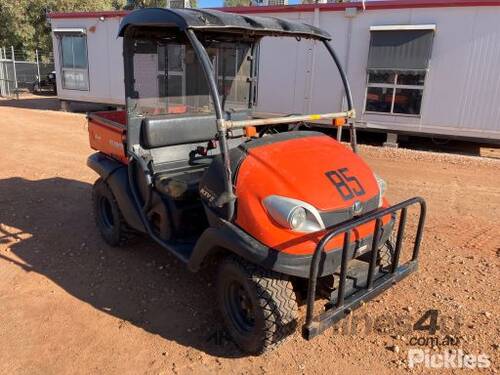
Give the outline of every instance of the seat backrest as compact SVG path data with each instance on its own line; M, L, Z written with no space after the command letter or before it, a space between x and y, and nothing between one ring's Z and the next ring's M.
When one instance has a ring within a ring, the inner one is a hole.
M194 115L190 116L168 115L144 119L141 126L141 143L143 147L147 149L200 142L207 141L214 138L217 133L215 118L213 114L207 115Z
M144 148L149 149L170 146L195 143L208 141L215 138L217 133L215 114L207 114L184 116L169 114L171 115L156 116L152 118L147 118L142 121L141 130L141 144ZM237 112L230 115L233 120L242 120L250 117L248 112ZM233 137L243 136L244 131L240 129L232 131Z

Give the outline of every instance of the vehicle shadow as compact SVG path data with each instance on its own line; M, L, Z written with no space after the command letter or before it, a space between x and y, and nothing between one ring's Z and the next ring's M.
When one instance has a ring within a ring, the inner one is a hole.
M36 272L50 279L70 294L103 312L119 318L119 327L129 323L182 345L195 348L214 356L239 357L244 355L227 338L222 329L222 321L214 303L213 266L194 274L167 252L146 239L139 239L125 248L111 248L103 242L94 224L91 208L91 185L80 181L58 178L32 181L17 177L0 180L0 225L0 243L10 247L10 254L17 256L18 260L4 256L0 257L0 264L7 259L28 272Z
M43 95L45 96L24 98L22 96L18 99L10 99L0 100L0 107L8 107L29 109L50 110L60 110L60 103L59 99L55 96L47 96Z
M0 107L7 107L28 109L60 111L61 109L61 102L58 97L47 93L40 93L36 94L28 94L22 95L17 99L4 99L0 100ZM75 113L83 113L106 110L109 110L115 107L103 104L79 102L70 102L67 106L67 111Z

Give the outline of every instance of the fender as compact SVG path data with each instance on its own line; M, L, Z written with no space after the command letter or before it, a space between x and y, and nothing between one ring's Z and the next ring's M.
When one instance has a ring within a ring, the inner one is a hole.
M268 257L269 249L251 237L229 222L219 218L220 224L216 227L209 227L202 233L195 245L188 263L188 268L193 272L197 272L200 268L203 261L207 256L221 250L229 251L238 255L254 263L262 264Z
M99 152L93 154L88 157L87 162L87 166L96 172L102 179L106 181L111 174L116 170L124 165L120 163L115 160L110 158Z
M293 276L304 278L309 278L311 264L312 258L312 254L300 255L289 254L270 248L256 240L241 229L235 225L222 219L219 226L207 228L202 234L198 240L194 248L188 263L189 270L196 273L200 268L205 258L210 255L222 250L231 252L253 263L274 271ZM319 276L331 275L337 270L340 265L342 252L340 248L323 253L319 268ZM381 242L385 242L388 238L392 230L394 224L394 220L390 220L383 229L383 233L381 237ZM349 249L349 258L353 257L356 249L356 244L352 243ZM371 235L364 240L371 245Z
M132 203L133 199L129 184L127 170L127 166L100 153L94 153L87 158L87 166L93 170L107 183L114 195L117 203L125 220L130 227L141 232L145 232L145 230L137 210Z

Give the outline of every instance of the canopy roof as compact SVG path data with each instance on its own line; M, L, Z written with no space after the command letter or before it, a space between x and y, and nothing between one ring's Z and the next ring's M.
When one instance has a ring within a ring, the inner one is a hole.
M191 29L205 31L248 33L255 35L293 36L318 39L321 40L330 40L331 36L325 31L319 28L304 23L273 17L252 16L206 9L177 9L155 8L147 8L136 10L124 17L120 25L119 32L119 36L123 36L126 29L130 26L145 26L168 27L177 28L181 30Z

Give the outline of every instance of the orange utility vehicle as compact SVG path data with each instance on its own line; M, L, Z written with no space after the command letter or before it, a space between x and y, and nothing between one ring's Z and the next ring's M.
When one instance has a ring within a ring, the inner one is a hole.
M113 246L123 245L130 235L144 233L184 262L191 271L197 271L208 258L218 261L217 290L218 302L228 333L241 349L250 353L261 353L281 342L296 329L298 304L307 304L306 318L302 330L304 337L310 340L364 302L374 297L416 269L425 216L425 201L416 197L391 207L384 197L385 184L355 152L356 145L352 99L347 79L325 31L309 25L284 19L248 16L210 10L186 9L143 9L132 12L123 19L119 33L123 38L126 111L89 113L90 145L99 152L89 157L88 165L100 175L93 188L93 201L97 225L106 242ZM312 40L323 45L336 67L345 90L347 110L333 113L256 118L254 111L257 94L259 41L268 36ZM410 205L421 206L411 261L400 262L407 211ZM350 130L352 150L330 136L336 125L344 124ZM332 127L326 131L311 131L316 120L332 120ZM314 311L321 298L326 299L318 315Z

